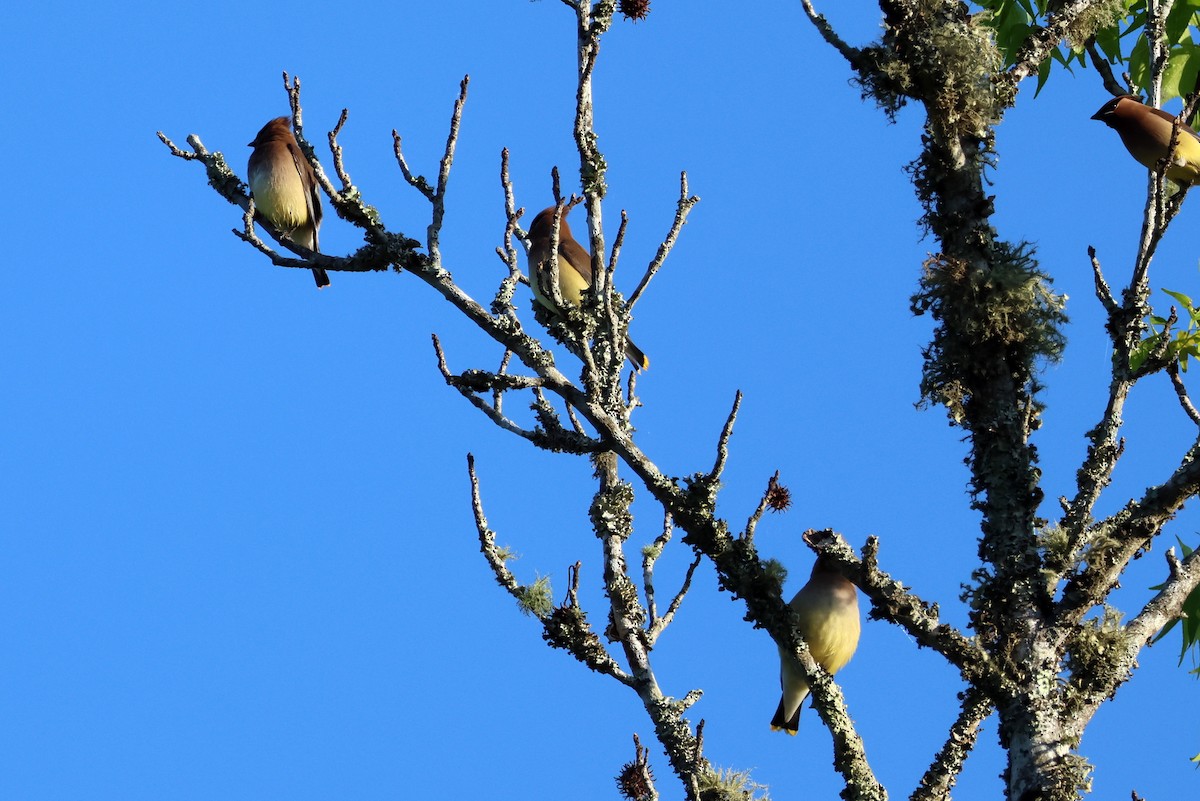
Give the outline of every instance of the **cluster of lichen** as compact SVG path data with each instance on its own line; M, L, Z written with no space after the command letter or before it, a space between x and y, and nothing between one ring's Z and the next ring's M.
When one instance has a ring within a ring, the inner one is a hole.
M1054 588L1073 556L1071 539L1068 534L1067 530L1060 526L1052 524L1039 529L1036 533L1039 548L1042 555L1042 571L1048 594L1053 594Z
M953 20L928 28L928 67L922 71L934 81L921 92L929 112L959 132L986 138L988 129L999 121L1000 113L1011 101L1005 83L993 79L1002 68L1004 60L994 42L992 30L968 17L964 20Z
M1099 617L1083 621L1069 642L1065 661L1074 691L1066 696L1069 706L1074 701L1086 704L1097 691L1112 694L1124 679L1128 668L1119 660L1114 660L1114 655L1125 653L1128 649L1128 636L1121 622L1121 613L1106 605Z
M583 610L578 605L562 605L554 609L543 621L543 639L553 647L559 648L567 651L594 670L597 665L610 661L610 657L599 637L592 631Z
M1020 386L1032 381L1037 360L1057 361L1066 342L1060 327L1066 322L1065 297L1050 290L1051 279L1035 267L1031 246L995 243L987 267L969 266L965 261L936 255L927 260L919 291L911 298L914 314L929 314L939 323L931 344L926 348L921 390L923 400L944 405L957 423L965 419L972 392L996 377L981 374L1002 364Z
M788 575L788 571L786 567L776 559L763 559L762 566L765 579L775 585L776 592L781 594Z
M770 801L766 786L754 782L750 777L750 772L716 768L718 769L702 773L698 778L699 798L703 801Z
M632 485L624 481L619 481L595 495L589 509L589 518L598 537L602 538L611 535L616 535L624 539L629 537L633 530L633 517L630 510L634 499L634 493Z
M1126 7L1124 0L1108 0L1104 2L1098 2L1088 6L1072 20L1067 29L1064 37L1072 49L1078 51L1083 50L1087 42L1100 31L1114 26L1125 17Z
M550 581L548 577L544 576L537 578L533 584L519 586L515 591L519 609L526 615L531 615L540 619L549 615L553 607Z
M860 50L856 65L859 82L865 97L872 97L890 116L902 106L907 98L916 98L924 103L932 118L960 132L983 137L1012 101L1015 90L1005 81L995 80L1003 67L1003 57L995 42L994 31L967 11L964 5L943 0L925 0L904 6L904 20L885 17L885 33L881 44Z

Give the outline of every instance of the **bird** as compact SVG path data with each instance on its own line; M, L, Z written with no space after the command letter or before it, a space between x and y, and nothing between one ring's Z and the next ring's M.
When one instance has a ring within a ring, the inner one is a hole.
M1168 156L1173 128L1179 129L1175 139L1175 147L1166 170L1166 177L1177 184L1190 185L1200 179L1200 136L1190 127L1177 118L1162 110L1145 105L1133 96L1119 96L1105 103L1091 118L1102 122L1117 132L1129 153L1147 169L1157 170L1160 162Z
M818 556L810 578L789 603L799 618L799 628L813 658L829 674L834 675L849 662L858 644L861 628L856 588L824 556ZM780 647L781 666L780 677L782 697L770 725L772 731L784 731L793 736L798 732L801 704L809 694L809 686L790 653Z
M253 148L247 167L250 190L258 214L282 235L315 252L319 252L318 231L322 216L320 197L315 172L303 154L293 134L287 117L278 117L266 123L249 146ZM331 283L324 268L313 267L312 271L318 288L323 288Z
M577 307L581 305L584 292L590 288L592 281L591 257L587 250L573 237L564 212L559 225L558 268L559 294L566 303ZM553 312L558 312L551 293L546 292L550 278L550 247L556 206L551 206L538 213L533 220L528 231L530 282L536 300L543 306ZM649 358L627 336L626 341L626 355L636 370L648 369Z

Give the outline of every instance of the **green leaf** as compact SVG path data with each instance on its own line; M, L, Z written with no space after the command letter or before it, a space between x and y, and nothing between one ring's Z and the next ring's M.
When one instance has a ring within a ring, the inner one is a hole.
M1169 623L1155 636L1153 643L1161 640L1178 623L1182 622L1182 645L1179 661L1181 665L1189 650L1200 645L1200 586L1191 592L1181 608L1180 616ZM1177 540L1184 558L1188 557L1194 550L1177 537ZM1166 584L1160 584L1150 588L1154 590L1161 590Z
M1161 338L1161 334L1154 334L1149 337L1141 341L1137 347L1130 353L1130 369L1135 372L1140 369L1145 362L1151 352L1158 344Z
M1190 297L1181 293L1173 291L1163 288L1161 291L1178 301L1180 303L1190 312L1195 308Z
M1166 41L1172 45L1190 41L1189 26L1193 24L1196 11L1200 6L1193 0L1178 0L1172 7L1166 21L1165 29Z
M1135 86L1144 87L1149 84L1149 49L1147 40L1144 34L1139 36L1128 58L1129 71L1131 79Z
M1163 78L1162 91L1163 101L1185 96L1196 88L1197 75L1200 71L1200 48L1189 40L1171 48L1168 62Z
M1110 62L1123 62L1120 43L1121 35L1119 25L1113 25L1097 31L1095 38L1096 44L1100 50Z
M1045 59L1039 65L1037 82L1034 97L1036 98L1049 79L1053 65L1053 59ZM1058 51L1054 51L1054 55L1058 55Z

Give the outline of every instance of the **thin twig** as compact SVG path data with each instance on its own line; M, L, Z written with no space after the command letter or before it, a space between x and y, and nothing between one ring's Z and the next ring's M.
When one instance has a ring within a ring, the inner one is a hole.
M334 129L328 133L328 143L333 159L335 171L343 187L335 192L329 184L324 187L332 202L347 219L363 228L367 232L369 241L380 242L385 240L386 236L378 210L363 201L344 164L343 148L337 139L348 119L348 109L344 108Z
M578 418L572 406L568 402L565 407L568 417L571 422L574 429L578 434L585 434L583 427Z
M502 281L493 300L492 313L505 315L516 322L517 316L513 301L517 284L527 280L520 270L518 253L513 244L513 237L518 231L518 222L524 211L515 207L515 199L509 171L509 151L504 147L501 152L501 166L500 175L505 205L505 225L502 247L497 247L497 253L508 268L508 274Z
M328 135L329 146L333 157L334 169L342 184L343 191L348 189L354 184L344 166L343 149L337 140L341 131L348 120L348 108L343 108L339 117L338 121Z
M712 469L707 477L710 482L718 481L723 472L729 456L728 446L742 399L742 394L739 389L736 393L734 402L718 440L717 447L717 455Z
M512 357L512 351L506 348L502 357L501 362L496 374L500 376L505 376ZM502 413L503 401L503 390L498 388L493 391L493 407L498 414Z
M748 520L746 527L741 538L748 543L752 543L757 524L770 504L770 500L778 487L779 472L778 470L768 479L768 484L757 507Z
M624 406L624 418L627 424L632 425L632 415L635 409L643 406L641 399L636 393L638 370L629 371L626 383L626 388Z
M836 33L824 16L816 12L811 0L801 0L801 4L804 11L823 38L848 61L851 66L858 69L861 61L861 52L845 43Z
M615 240L610 255L606 272L609 285L612 285L612 279L616 269L628 224L628 215L626 210L622 209L620 213L621 220Z
M672 538L673 528L669 512L664 514L663 531L655 540L653 544L643 550L643 583L647 600L648 622L646 633L648 643L652 646L673 620L689 589L695 572L701 561L701 555L697 554L687 570L681 587L669 603L666 613L659 617L657 608L653 577L654 565Z
M445 150L439 165L437 188L433 201L432 220L428 230L428 251L435 264L440 263L440 237L445 211L445 202L448 180L453 160L469 83L469 75L465 75L460 84L460 93L454 105Z
M195 160L201 157L199 153L189 153L181 149L169 138L161 131L157 131L156 135L169 149L173 156L186 160Z
M697 196L688 196L688 184L686 171L681 173L681 190L674 219L671 227L637 287L631 295L627 304L627 311L632 309L645 290L650 281L662 266L671 250L674 246L691 210L701 199Z
M482 552L492 569L498 583L519 601L521 586L506 565L506 553L496 546L495 532L489 528L483 508L473 454L467 453L467 460L471 491L471 503Z
M1200 414L1190 400L1187 390L1180 376L1179 362L1173 360L1168 363L1166 370L1174 388L1181 406L1192 422L1200 426Z
M658 801L660 796L654 784L654 778L648 759L649 749L642 745L636 732L633 736L635 748L635 760L623 769L621 779L626 778L627 772L634 772L628 783L622 783L620 789L627 798L635 798L639 801Z
M670 625L682 603L685 596L689 590L696 570L702 561L701 555L697 554L687 569L684 580L679 590L672 599L665 614L659 620L654 628L648 633L652 644L665 628Z
M423 176L414 176L402 152L402 139L397 130L392 129L394 155L406 181L415 188L433 204L435 198L435 191Z
M500 428L535 443L543 440L545 436L536 431L527 430L502 414L500 404L495 401L490 404L478 395L478 392L490 390L495 393L516 389L529 389L541 386L540 379L516 376L504 376L477 371L472 375L456 376L449 371L444 353L439 339L435 333L432 340L438 364L438 368L447 384L456 389Z
M1101 77L1103 86L1110 94L1117 96L1134 93L1131 86L1122 86L1117 80L1107 60L1097 49L1094 35L1086 41L1085 46L1091 60L1092 66Z
M648 613L651 624L657 619L657 606L653 578L654 565L666 546L671 540L673 528L670 513L664 512L663 530L649 547L643 548L643 585Z
M1119 311L1119 307L1113 295L1109 286L1102 273L1100 264L1097 257L1095 248L1089 245L1087 250L1093 271L1096 295L1108 313L1112 316Z

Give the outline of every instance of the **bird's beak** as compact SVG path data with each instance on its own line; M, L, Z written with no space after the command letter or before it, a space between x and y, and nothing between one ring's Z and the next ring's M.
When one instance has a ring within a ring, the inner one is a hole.
M1104 122L1105 115L1103 111L1098 111L1096 114L1092 115L1090 119Z

